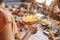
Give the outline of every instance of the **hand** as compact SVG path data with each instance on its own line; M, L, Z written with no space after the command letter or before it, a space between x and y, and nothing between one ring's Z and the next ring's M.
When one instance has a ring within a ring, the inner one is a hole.
M20 32L19 32L14 35L15 37L15 39L20 39Z
M28 29L30 33L31 31L31 34L35 34L37 31L37 27L32 27L34 26L31 27Z
M51 34L49 34L48 37L49 40L54 40Z

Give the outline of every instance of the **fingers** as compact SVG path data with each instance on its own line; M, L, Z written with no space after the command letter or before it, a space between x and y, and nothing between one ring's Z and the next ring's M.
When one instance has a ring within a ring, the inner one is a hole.
M6 11L7 11L7 9L3 7L0 7L0 9L2 9Z
M2 8L0 8L0 12L5 13L7 12Z
M0 7L0 12L4 13L8 13L9 12L6 8Z
M8 15L10 15L11 13L6 8L0 7L0 12L2 12L4 15L8 16ZM9 14L8 13L9 13ZM7 15L8 14L8 15Z

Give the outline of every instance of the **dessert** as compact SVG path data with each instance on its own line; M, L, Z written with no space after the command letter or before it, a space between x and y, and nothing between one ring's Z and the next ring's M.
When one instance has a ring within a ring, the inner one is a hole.
M33 15L31 15L23 17L22 21L26 23L33 23L39 20L38 17L37 17Z

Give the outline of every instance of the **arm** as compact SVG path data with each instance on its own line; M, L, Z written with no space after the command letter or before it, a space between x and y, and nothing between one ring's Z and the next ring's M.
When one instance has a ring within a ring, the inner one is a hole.
M0 27L3 27L1 28L0 29L0 40L14 40L14 39L12 32L11 23L9 22L8 21L5 15L7 12L8 11L3 10L5 9L0 8Z
M36 33L37 31L37 27L32 27L34 26L30 27L27 31L27 32L23 38L20 40L28 40L28 39L31 35Z
M11 23L7 23L4 27L0 34L0 40L14 40L14 38L12 32Z
M27 32L23 38L20 40L29 40L27 39L31 36L31 32L27 31Z

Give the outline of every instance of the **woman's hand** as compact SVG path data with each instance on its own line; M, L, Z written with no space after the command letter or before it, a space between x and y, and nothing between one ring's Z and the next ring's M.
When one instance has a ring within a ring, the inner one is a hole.
M37 31L37 27L35 27L31 26L28 30L30 30L28 31L32 33L30 34L35 34Z
M14 38L20 40L20 36L21 38L20 33L19 31L18 34L17 32L14 36L16 37Z

